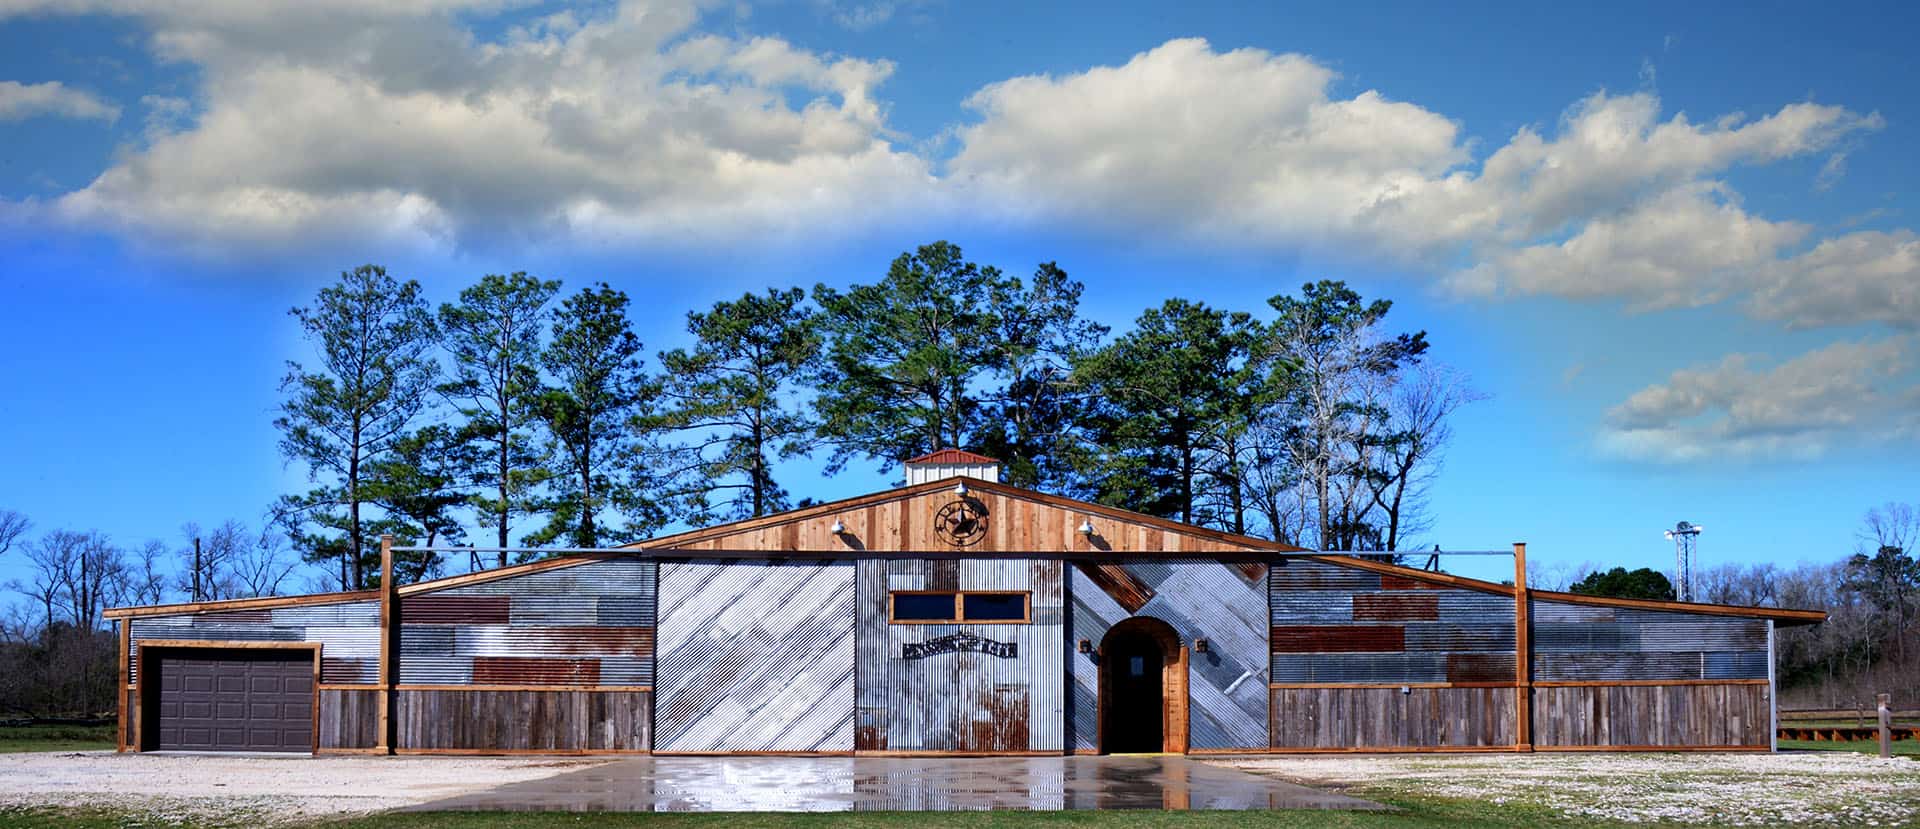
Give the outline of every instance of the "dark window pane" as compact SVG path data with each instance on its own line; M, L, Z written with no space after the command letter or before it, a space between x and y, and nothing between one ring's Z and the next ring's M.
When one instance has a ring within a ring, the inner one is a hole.
M1023 621L1026 617L1026 595L1022 593L968 593L965 598L964 606L967 621Z
M893 593L893 616L897 620L917 621L922 620L950 620L956 618L956 595L952 593Z

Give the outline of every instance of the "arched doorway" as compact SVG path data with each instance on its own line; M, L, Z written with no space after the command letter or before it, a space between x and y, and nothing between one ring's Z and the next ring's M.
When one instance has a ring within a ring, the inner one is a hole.
M1187 749L1188 669L1187 650L1170 624L1151 617L1132 617L1113 626L1102 640L1099 652L1099 741L1101 753L1185 753Z

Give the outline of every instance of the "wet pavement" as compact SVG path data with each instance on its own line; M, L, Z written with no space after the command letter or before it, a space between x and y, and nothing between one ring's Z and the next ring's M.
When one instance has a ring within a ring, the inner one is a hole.
M1274 809L1383 809L1380 804L1175 756L1079 756L1071 757L929 758L811 757L647 757L630 759L411 807L409 811L871 811L1126 809L1223 810Z

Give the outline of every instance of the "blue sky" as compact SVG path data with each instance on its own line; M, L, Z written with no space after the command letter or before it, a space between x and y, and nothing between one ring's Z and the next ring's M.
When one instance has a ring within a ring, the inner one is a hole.
M1425 542L1466 550L1526 540L1540 562L1670 566L1661 530L1682 517L1706 525L1705 564L1832 558L1850 550L1861 513L1884 500L1914 500L1920 445L1920 242L1913 233L1919 114L1910 6L1429 4L1052 4L860 3L555 5L431 0L304 5L0 0L0 506L26 512L40 528L99 528L130 544L234 517L255 523L274 496L305 484L277 455L271 421L285 362L306 350L284 311L354 264L380 261L445 300L480 273L525 270L577 284L604 279L636 296L636 327L651 350L682 345L685 311L770 285L871 281L898 252L939 237L1016 274L1051 259L1088 284L1085 311L1116 329L1171 293L1248 311L1312 278L1337 277L1396 302L1392 324L1428 330L1435 352L1491 397L1460 414ZM895 471L859 468L832 480L801 463L788 472L794 493L832 498L882 487ZM1460 562L1462 572L1498 576L1498 564Z

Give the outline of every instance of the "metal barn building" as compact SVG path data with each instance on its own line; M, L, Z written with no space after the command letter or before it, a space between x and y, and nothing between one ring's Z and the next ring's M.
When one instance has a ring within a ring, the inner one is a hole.
M904 488L603 550L381 590L115 609L122 654L121 750L230 750L334 753L989 754L1673 750L1769 750L1774 732L1773 630L1821 621L1820 611L1605 599L1527 589L1524 545L1515 545L1515 586L1302 550L1003 485L991 459L946 449L909 462Z

